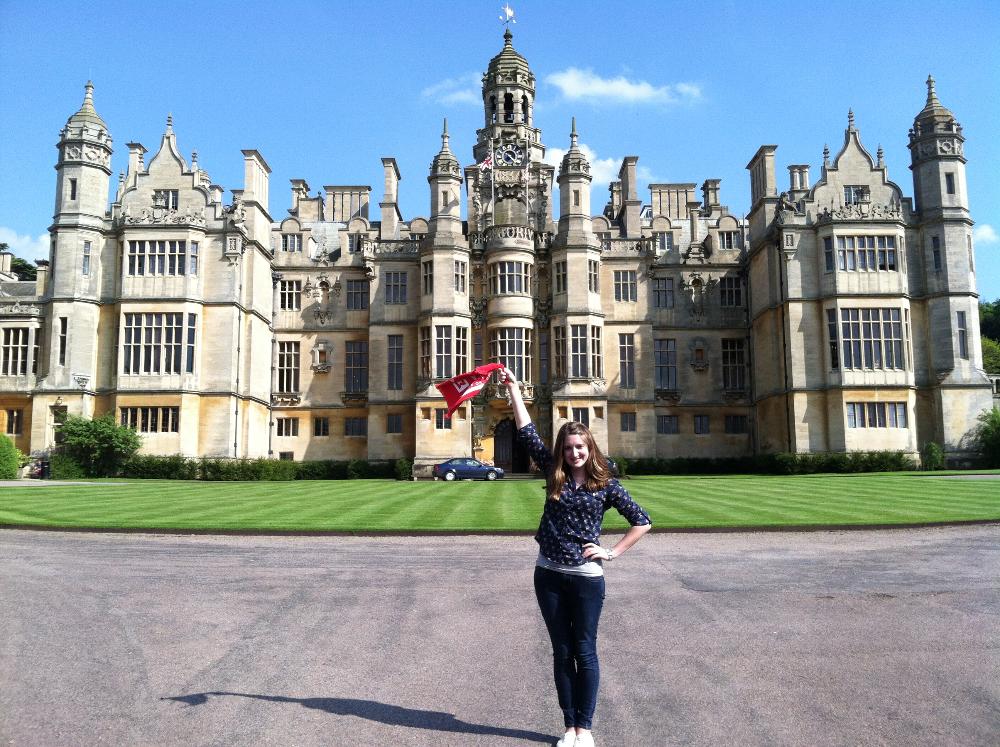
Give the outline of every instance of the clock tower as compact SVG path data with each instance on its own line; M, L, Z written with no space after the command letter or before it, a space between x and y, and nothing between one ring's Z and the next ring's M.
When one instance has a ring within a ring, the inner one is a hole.
M533 126L533 111L535 91L535 78L525 58L513 49L511 32L508 28L504 35L504 47L489 63L482 80L482 93L484 109L484 127L477 130L477 141L473 149L474 159L479 166L467 169L470 231L481 231L493 225L523 226L538 232L548 232L552 220L551 193L555 169L542 163L545 150L539 130Z

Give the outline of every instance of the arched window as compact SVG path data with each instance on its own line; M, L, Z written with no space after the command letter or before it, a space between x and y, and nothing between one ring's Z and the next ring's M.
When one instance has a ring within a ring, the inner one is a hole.
M491 122L496 122L497 118L497 103L496 96L490 96L490 106Z
M521 106L522 108L522 122L526 124L529 122L529 105L528 98L525 94L522 98Z
M504 123L513 123L513 109L514 107L512 94L508 93L504 97Z

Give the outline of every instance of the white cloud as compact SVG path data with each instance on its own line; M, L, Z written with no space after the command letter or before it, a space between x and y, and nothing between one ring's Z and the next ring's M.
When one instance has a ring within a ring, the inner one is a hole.
M457 78L446 79L425 88L421 92L422 97L433 100L441 104L481 104L481 78L479 74L473 73L468 73Z
M973 230L973 238L977 243L986 244L992 244L1000 241L1000 236L994 228L989 224L980 224Z
M50 240L48 233L33 237L29 235L20 235L14 230L0 225L0 243L8 244L9 249L14 255L30 262L35 259L48 259Z
M600 158L594 150L581 142L578 146L590 163L592 180L591 191L597 190L601 193L606 193L609 182L617 181L623 158L619 157ZM658 181L654 175L646 167L639 165L636 171L640 197L647 188L649 183ZM544 161L558 169L565 154L565 149L549 147L546 151Z
M583 70L571 67L563 71L551 74L546 77L546 82L557 87L566 99L596 103L639 103L672 104L692 102L701 98L701 90L696 84L682 82L671 85L655 86L649 82L629 80L623 76L612 78L602 78L589 69Z

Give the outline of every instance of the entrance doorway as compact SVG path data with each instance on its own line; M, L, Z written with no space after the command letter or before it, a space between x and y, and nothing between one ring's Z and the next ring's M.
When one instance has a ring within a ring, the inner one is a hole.
M516 429L513 419L507 418L498 423L494 432L494 463L509 473L528 473L530 461L527 451L522 443L516 437Z

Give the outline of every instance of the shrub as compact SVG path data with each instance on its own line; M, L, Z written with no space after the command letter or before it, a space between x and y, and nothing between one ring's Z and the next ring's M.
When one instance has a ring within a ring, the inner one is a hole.
M413 464L413 460L401 458L396 460L394 466L396 479L401 480L412 480Z
M940 470L944 468L945 464L945 460L944 451L940 444L932 441L926 443L921 450L922 469L927 470Z
M86 470L67 454L56 451L50 455L49 461L50 469L49 477L52 479L70 480L84 478L88 476Z
M351 459L347 465L347 474L349 479L364 479L370 477L370 465L366 460L358 459Z
M11 439L5 435L0 434L0 479L16 479L22 463L24 456L16 447Z
M332 462L328 461L305 461L297 463L296 480L324 480L329 479L330 469Z
M61 443L57 451L68 456L90 477L110 477L118 474L125 462L137 453L141 445L141 439L132 429L118 424L111 413L92 420L76 416L69 416L59 427Z
M196 480L199 476L199 464L197 460L178 455L163 456L157 455L137 455L130 458L123 466L121 472L121 476L138 479L157 479Z
M611 463L612 471L617 477L624 478L628 477L629 473L629 467L630 465L629 460L623 457L618 457L608 458Z
M973 432L973 442L985 467L994 468L1000 467L1000 409L995 407L989 410L984 410L978 417L978 424Z
M209 481L284 481L296 479L299 469L297 462L269 459L251 459L209 458L201 458L199 465L202 479Z

